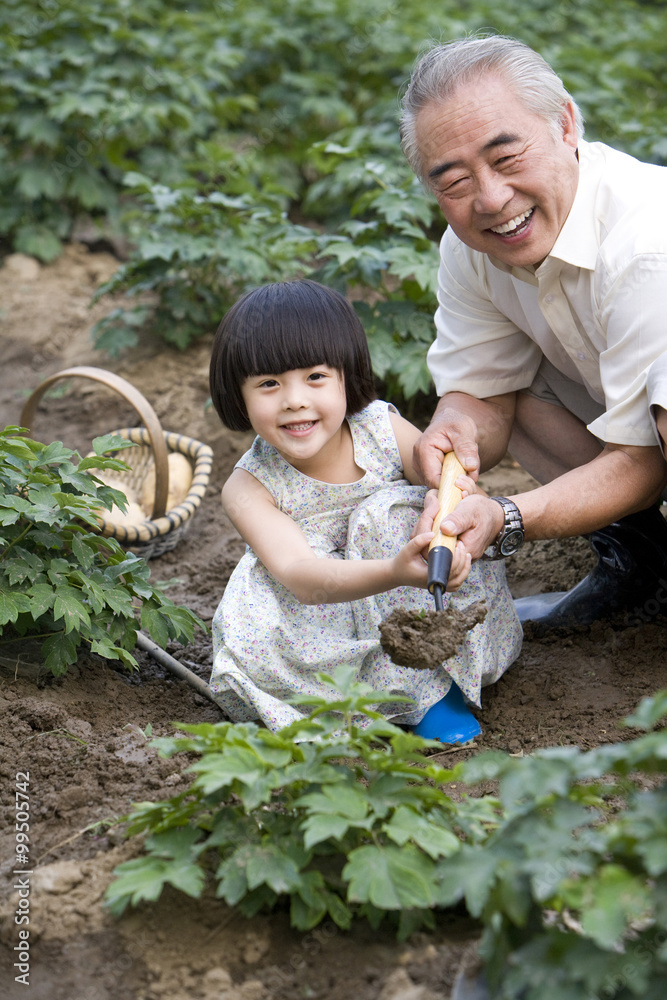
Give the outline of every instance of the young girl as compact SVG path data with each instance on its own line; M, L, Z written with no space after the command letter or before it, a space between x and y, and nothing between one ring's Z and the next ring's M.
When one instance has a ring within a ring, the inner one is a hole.
M378 689L411 697L415 703L389 703L379 709L399 724L422 725L421 734L455 743L480 733L479 726L459 695L479 706L481 686L495 681L518 655L522 635L500 563L479 562L472 566L461 542L457 546L450 575L450 588L461 587L449 599L461 608L484 598L489 608L486 620L471 631L459 652L436 670L417 670L394 665L380 646L378 625L397 607L432 610L434 600L427 590L427 568L421 552L434 535L425 532L409 539L426 497L412 464L412 446L421 433L385 402L377 401L366 337L354 310L340 294L310 280L271 284L247 294L228 311L216 334L210 369L211 398L223 423L232 430L254 430L258 437L238 463L222 491L223 508L249 547L230 579L213 621L214 663L210 684L223 711L234 721L261 720L273 731L303 714L287 701L298 693L332 695L315 674L332 672L338 664L355 664L358 678Z

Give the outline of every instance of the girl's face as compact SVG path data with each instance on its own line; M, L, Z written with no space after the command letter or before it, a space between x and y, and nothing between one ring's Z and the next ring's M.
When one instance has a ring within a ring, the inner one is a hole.
M346 392L342 373L326 365L319 365L314 367L290 370L282 373L250 376L244 381L241 390L251 425L256 434L275 447L290 464L307 474L311 474L313 459L326 460L333 457L339 445L347 408Z

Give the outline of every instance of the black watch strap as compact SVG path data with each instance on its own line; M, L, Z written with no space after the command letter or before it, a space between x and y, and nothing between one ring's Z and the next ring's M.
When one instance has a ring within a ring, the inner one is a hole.
M522 516L520 510L514 502L504 497L494 496L489 498L500 504L504 513L504 524L498 536L484 554L485 559L495 560L508 557L516 552L524 542L524 529Z

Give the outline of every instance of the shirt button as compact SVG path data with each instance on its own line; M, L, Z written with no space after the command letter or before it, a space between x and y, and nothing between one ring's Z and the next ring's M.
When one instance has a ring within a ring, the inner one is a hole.
M545 303L549 304L553 302L554 298L553 294L549 294L545 296Z
M577 351L577 358L580 360L586 360L587 355L583 352L579 351L578 353Z

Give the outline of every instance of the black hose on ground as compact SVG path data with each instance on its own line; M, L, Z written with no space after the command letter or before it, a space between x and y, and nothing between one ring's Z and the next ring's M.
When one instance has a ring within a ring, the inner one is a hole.
M139 630L136 637L136 645L143 650L178 678L185 681L201 695L217 705L212 691L209 685L179 661L166 652Z

